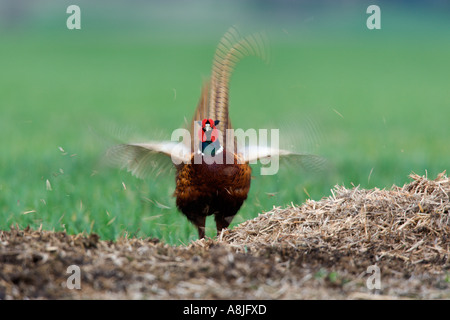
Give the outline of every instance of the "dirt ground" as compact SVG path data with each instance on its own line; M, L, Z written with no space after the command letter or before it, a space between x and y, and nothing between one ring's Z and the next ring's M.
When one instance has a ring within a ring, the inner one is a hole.
M115 241L103 241L96 235L71 235L61 232L14 228L0 232L0 299L450 299L449 216L448 186L450 191L450 180L441 176L439 181L418 177L409 185L391 190L365 190L336 188L330 197L317 202L310 201L300 207L277 209L222 233L218 239L198 240L186 246L170 246L155 239L119 239Z
M426 299L450 299L450 291L448 266L437 260L435 272L424 272L422 264L411 265L396 257L386 257L376 262L380 269L381 289L369 289L366 282L374 273L367 273L367 268L374 263L374 252L367 251L358 255L324 251L319 248L296 250L289 248L269 248L253 253L237 253L229 246L218 244L211 240L201 242L205 246L172 247L153 240L123 239L116 242L100 241L96 235L84 236L70 236L64 233L14 229L1 233L0 270L0 299L223 299L395 299L399 298ZM68 289L67 283L73 272L67 272L70 265L80 266L80 289Z

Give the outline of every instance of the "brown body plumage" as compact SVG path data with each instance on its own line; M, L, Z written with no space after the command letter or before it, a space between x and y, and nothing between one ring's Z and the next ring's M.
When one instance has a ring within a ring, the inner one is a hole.
M222 164L213 163L208 165L204 160L199 164L194 164L193 156L191 164L185 164L177 169L175 194L176 198L176 204L180 211L197 227L200 239L205 236L205 221L207 216L214 215L218 234L223 228L227 228L245 200L250 189L251 169L248 164L239 164L235 155L235 160L233 164L227 164L224 160ZM217 156L225 158L227 150Z

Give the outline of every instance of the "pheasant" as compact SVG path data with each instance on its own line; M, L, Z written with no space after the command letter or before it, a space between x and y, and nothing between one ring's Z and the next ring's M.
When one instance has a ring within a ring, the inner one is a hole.
M235 66L245 56L256 56L267 61L265 37L259 33L243 37L239 33L233 26L222 38L215 52L210 80L203 85L201 96L190 127L190 138L184 139L184 144L173 141L157 141L145 143L129 143L117 145L109 149L106 156L139 178L146 178L151 171L166 164L176 168L176 186L174 194L177 208L197 227L199 238L204 238L206 217L214 214L218 234L224 229L228 227L249 194L252 170L249 164L263 158L282 157L296 157L301 159L310 155L274 148L248 145L238 146L234 137L230 119L228 98L230 77Z

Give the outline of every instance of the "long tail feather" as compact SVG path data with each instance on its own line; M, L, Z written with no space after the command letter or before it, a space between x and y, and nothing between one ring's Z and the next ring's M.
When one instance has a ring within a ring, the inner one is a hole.
M259 33L253 34L242 38L236 27L231 27L221 40L217 48L213 63L211 79L211 83L209 105L209 112L212 118L220 121L218 128L222 133L223 144L226 145L225 130L231 128L229 116L229 83L232 72L237 63L246 56L256 56L264 60L268 60L267 51L267 41L263 34Z
M211 77L209 85L205 85L203 88L200 101L194 116L194 120L198 121L207 118L219 120L218 128L222 134L220 138L222 146L226 146L226 129L232 129L229 114L229 83L233 70L238 62L246 56L255 56L260 58L264 61L268 62L267 38L261 33L256 33L243 38L235 27L231 27L223 37L217 47L213 61ZM209 89L209 96L206 94Z
M192 120L190 132L191 132L191 152L195 152L196 148L196 146L194 146L194 140L196 136L195 127L195 121L200 121L206 118L211 118L209 117L208 108L208 94L210 89L210 85L209 82L208 82L203 85L201 94L200 99Z

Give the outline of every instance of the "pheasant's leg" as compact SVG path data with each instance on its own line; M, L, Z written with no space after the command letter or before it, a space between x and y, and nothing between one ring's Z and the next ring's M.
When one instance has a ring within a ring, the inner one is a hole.
M199 239L205 238L205 228L206 216L201 216L197 217L197 218L195 222L196 227L197 226L199 237Z
M199 237L199 239L201 239L205 238L205 226L197 226Z
M217 235L219 235L222 230L227 228L230 224L234 217L234 215L226 216L217 214L215 217L217 231Z
M190 211L187 213L185 213L186 216L191 223L195 225L198 231L199 237L199 239L201 239L205 237L205 230L206 216L204 215L200 215L196 213L198 211Z

